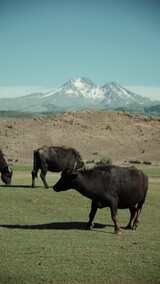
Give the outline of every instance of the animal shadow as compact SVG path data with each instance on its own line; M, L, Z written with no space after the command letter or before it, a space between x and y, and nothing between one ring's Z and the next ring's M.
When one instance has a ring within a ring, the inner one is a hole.
M22 186L22 184L18 185L8 185L2 184L4 185L0 185L0 188L7 188L5 187L10 188L32 188L31 185L27 185L23 184Z
M52 222L54 223L38 224L0 224L0 228L15 229L32 230L72 230L76 229L77 230L86 230L87 228L87 223L85 222ZM111 225L107 225L96 223L95 222L93 230L94 229L101 229L107 226L113 226Z

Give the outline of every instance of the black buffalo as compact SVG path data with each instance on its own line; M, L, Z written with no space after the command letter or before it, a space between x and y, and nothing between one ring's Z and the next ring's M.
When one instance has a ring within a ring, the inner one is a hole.
M60 180L54 185L53 189L58 192L63 191L70 189L75 189L83 195L91 199L92 201L91 206L91 210L89 216L89 221L87 224L88 228L92 228L92 223L98 208L110 207L111 215L113 221L116 233L120 233L120 228L117 221L117 212L118 208L123 209L128 208L130 211L130 219L128 224L126 228L131 229L136 229L138 222L138 218L145 200L146 195L148 187L148 179L143 172L139 170L134 167L128 168L108 165L100 167L96 167L91 169L78 170L70 171L69 170L63 171Z
M1 149L0 151L0 168L1 178L4 183L8 185L12 183L11 182L13 172L9 165L8 164L7 159L3 152L2 151Z
M35 177L37 177L37 174L40 168L41 171L40 176L43 182L45 187L48 188L48 185L46 181L46 177L47 171L55 172L59 172L64 170L67 169L76 169L80 168L84 166L84 164L79 153L79 152L72 148L67 148L55 146L46 147L48 146L42 146L44 147L38 149L34 151L33 156L33 160L32 181L32 187L35 187Z

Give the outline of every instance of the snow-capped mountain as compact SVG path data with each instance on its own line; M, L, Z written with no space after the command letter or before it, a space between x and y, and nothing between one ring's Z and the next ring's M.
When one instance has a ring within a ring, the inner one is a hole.
M124 88L120 85L114 82L109 83L102 86L99 86L93 83L90 79L81 77L83 78L72 79L64 83L63 85L56 89L45 92L39 93L35 93L25 96L16 98L8 99L0 99L0 110L9 110L31 112L51 112L70 111L74 111L86 109L93 109L102 110L106 109L129 108L143 108L149 105L153 105L153 102L149 99L136 94Z
M103 102L106 106L109 106L114 108L119 107L126 107L133 104L137 104L142 105L142 106L151 102L150 99L144 97L140 95L138 95L130 91L120 85L120 84L113 82L106 84L102 87L104 91L105 94L105 98Z
M68 97L79 97L87 99L102 99L103 97L103 92L102 88L95 85L90 79L86 78L80 78L76 79L72 79L64 83L61 87L57 89L53 92L51 91L44 95L44 97L48 97L54 95L54 96L59 95L65 95Z

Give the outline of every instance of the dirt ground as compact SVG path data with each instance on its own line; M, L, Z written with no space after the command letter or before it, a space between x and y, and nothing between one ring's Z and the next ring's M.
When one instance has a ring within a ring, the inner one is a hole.
M44 145L56 145L76 148L81 154L84 160L98 160L104 158L111 158L113 162L133 160L150 161L160 161L160 119L153 119L142 116L131 115L126 113L84 111L80 112L65 113L61 115L45 117L25 119L0 119L0 148L5 152L9 159L24 163L30 163L32 160L32 150Z

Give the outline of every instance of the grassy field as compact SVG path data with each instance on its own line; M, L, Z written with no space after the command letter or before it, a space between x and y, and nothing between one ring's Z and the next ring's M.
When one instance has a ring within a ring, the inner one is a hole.
M150 177L151 175L148 195L142 213L140 220L140 225L136 231L127 231L123 230L121 235L117 235L113 234L113 228L109 209L103 209L98 211L95 221L96 225L93 231L86 230L85 227L90 207L90 201L73 191L57 193L51 189L43 189L40 179L37 182L37 186L34 190L30 187L31 183L30 166L16 166L12 186L8 187L0 185L0 253L0 284L28 283L31 284L74 283L148 283L160 283L160 223L159 219L160 209L160 169L145 166L143 169ZM124 225L128 222L129 215L127 210L119 210L119 219L121 224ZM55 174L48 174L48 184L53 185L59 177Z

